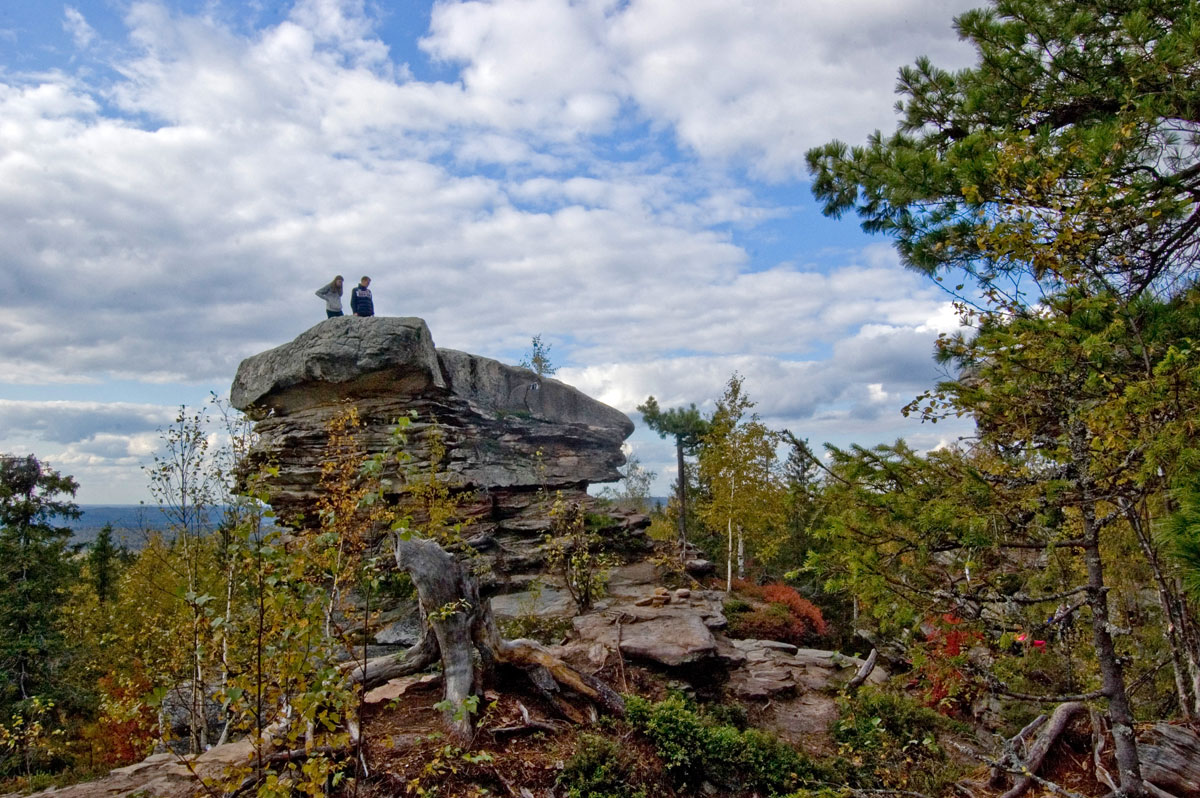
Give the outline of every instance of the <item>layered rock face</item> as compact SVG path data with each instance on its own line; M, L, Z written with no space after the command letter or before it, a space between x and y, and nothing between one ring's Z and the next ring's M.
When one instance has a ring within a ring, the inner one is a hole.
M360 439L367 453L382 452L393 444L390 430L399 416L413 417L405 450L412 458L409 468L416 472L429 471L431 426L437 424L447 449L441 467L466 500L465 509L476 521L474 534L527 536L548 527L545 497L560 492L567 498L585 499L589 483L616 481L624 458L620 446L634 428L627 416L556 380L464 352L436 348L425 322L420 318L342 317L323 321L289 343L247 359L239 367L231 392L232 405L254 417L259 440L251 459L278 467L278 475L271 479L272 503L280 517L291 524L312 522L330 421L353 404L363 423ZM392 473L384 477L402 482L405 475Z

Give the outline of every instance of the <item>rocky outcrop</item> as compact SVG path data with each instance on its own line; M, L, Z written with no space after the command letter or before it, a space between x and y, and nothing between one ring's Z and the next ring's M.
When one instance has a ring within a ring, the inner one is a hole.
M405 450L411 457L408 473L428 472L434 425L446 445L442 469L464 501L463 510L478 523L471 534L484 536L503 561L506 550L524 566L537 565L537 554L521 544L547 527L548 512L537 504L558 491L569 498L585 499L588 484L618 480L617 468L625 461L620 446L634 428L628 417L559 381L483 357L435 347L426 323L419 318L341 317L322 322L289 343L247 359L239 367L231 392L232 404L256 419L257 444L251 462L278 467L269 484L274 508L285 522L303 524L312 520L330 421L352 403L363 423L359 440L368 453L383 451L394 443L390 431L398 417L412 417ZM405 473L384 474L394 485L404 484Z

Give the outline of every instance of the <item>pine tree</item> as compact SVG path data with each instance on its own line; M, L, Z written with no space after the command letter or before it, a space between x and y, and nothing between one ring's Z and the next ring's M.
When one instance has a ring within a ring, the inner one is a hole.
M96 539L92 544L88 558L97 598L102 605L114 599L116 586L116 563L118 552L112 541L113 528L111 524L106 524L100 531Z
M11 709L36 697L52 696L64 653L64 641L56 623L58 607L73 571L66 549L72 530L55 524L56 519L74 519L80 515L72 499L79 485L72 479L44 466L34 456L0 456L0 714L5 718Z
M685 454L695 454L701 438L708 431L708 422L701 415L694 403L685 408L661 409L655 397L651 395L637 410L650 428L663 438L670 436L675 439L677 459L678 478L676 482L678 506L678 537L682 555L687 543L687 499Z
M944 337L939 351L960 373L910 407L932 421L944 414L975 416L983 444L994 449L992 482L1040 490L1086 565L1088 605L1123 794L1144 794L1125 675L1127 663L1113 641L1103 551L1116 534L1127 531L1137 538L1158 582L1164 615L1173 618L1171 585L1162 573L1149 529L1149 505L1173 476L1185 472L1197 402L1197 356L1187 322L1195 317L1196 252L1200 244L1200 160L1194 134L1200 119L1200 27L1196 4L1183 0L995 0L992 7L958 16L956 28L980 53L976 67L951 73L922 60L900 72L901 123L894 135L874 134L860 148L832 142L807 153L816 193L828 215L857 211L866 230L891 234L906 265L956 287L961 319L973 333ZM1193 702L1180 672L1185 657L1168 623L1181 703Z

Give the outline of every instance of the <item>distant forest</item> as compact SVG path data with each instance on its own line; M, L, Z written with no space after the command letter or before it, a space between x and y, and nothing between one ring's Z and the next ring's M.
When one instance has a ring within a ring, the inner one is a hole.
M126 505L92 505L82 504L78 506L81 513L79 519L68 519L63 523L73 531L71 543L75 545L88 544L95 540L100 530L107 525L112 525L114 541L131 550L140 550L151 532L166 534L171 522L157 505L142 504ZM217 507L212 511L219 516L223 508Z
M78 519L68 519L63 523L73 531L71 544L76 546L91 544L104 526L111 524L115 541L125 548L134 551L141 550L150 532L157 532L169 538L170 520L157 505L146 504L79 504L81 514ZM668 497L652 497L647 498L652 509L658 509L667 505ZM224 512L224 507L217 506L211 509L215 518L219 518Z

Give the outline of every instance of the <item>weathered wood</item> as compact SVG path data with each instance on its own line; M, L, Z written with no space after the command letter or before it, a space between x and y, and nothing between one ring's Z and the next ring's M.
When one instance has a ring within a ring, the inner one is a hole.
M846 688L848 692L854 692L866 681L874 669L878 658L878 650L873 647L866 661L859 668L852 679L848 682Z
M345 664L352 683L362 683L364 691L396 678L413 674L423 670L438 659L439 652L436 637L426 631L418 642L403 652L369 659L364 662L354 662Z
M1005 759L1017 759L1018 753L1025 747L1028 736L1042 726L1048 719L1048 715L1040 714L1013 737L1006 741L1004 745ZM1008 772L1001 767L993 766L990 772L989 787L996 790L1003 789L1008 783Z
M1037 782L1031 775L1036 775L1051 748L1077 714L1085 710L1085 705L1079 702L1069 702L1060 705L1056 708L1030 748L1027 758L1021 763L1019 772L1027 774L1020 777L1011 789L1004 793L1000 798L1019 798Z
M462 711L467 699L477 691L472 655L471 615L477 608L470 603L464 583L468 575L456 558L431 539L396 536L394 540L395 559L399 568L409 574L415 586L426 623L436 638L443 668L444 696L449 706L444 712L446 725L459 741L470 741L473 729L469 712Z
M488 601L481 599L476 579L466 564L429 539L396 536L393 542L397 566L409 574L417 590L423 615L436 640L436 650L442 661L445 697L449 705L445 720L452 733L462 741L469 741L473 735L473 725L469 713L457 711L471 695L479 694L480 678L474 667L474 655L478 653L482 672L501 664L521 668L565 716L577 722L586 722L588 715L550 688L564 687L593 705L619 716L624 715L624 703L621 696L600 680L575 670L539 643L526 639L505 640L498 632ZM387 672L381 664L375 672Z
M1188 726L1159 722L1140 735L1138 746L1142 764L1144 780L1153 784L1160 789L1179 796L1200 795L1200 735Z

